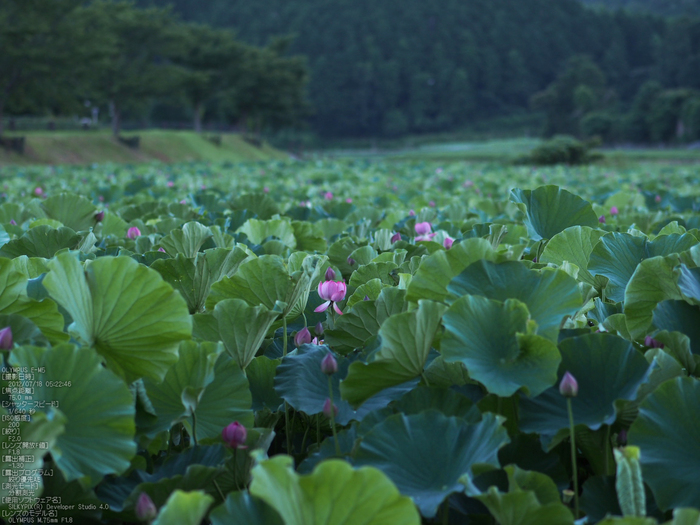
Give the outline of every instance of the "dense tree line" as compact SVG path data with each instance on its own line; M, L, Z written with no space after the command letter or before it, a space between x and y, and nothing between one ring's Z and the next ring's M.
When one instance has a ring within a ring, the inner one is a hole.
M644 11L665 16L700 15L700 3L696 0L581 0L585 3L595 6L601 6L610 9L626 9L632 11Z
M204 5L197 0L140 0L145 4L169 4L186 19L234 28L241 40L261 46L273 35L291 34L295 36L290 51L308 56L311 74L310 98L315 110L313 125L323 135L396 135L454 129L473 120L539 108L548 113L547 133L580 133L583 116L589 116L586 129L592 129L603 111L611 119L627 113L635 107L642 86L653 80L664 90L700 89L700 21L690 18L671 20L647 13L590 9L575 0L434 0L381 0L211 0ZM569 60L586 54L597 73L589 80L585 68L578 76ZM544 96L550 86L567 82L566 94L558 100ZM575 91L581 100L574 103Z
M133 116L147 113L156 99L189 110L195 129L201 130L203 119L209 114L254 131L296 123L308 110L305 94L308 73L304 58L286 55L289 39L273 40L263 47L256 47L238 42L230 29L181 22L170 9L155 7L142 9L127 1L35 0L1 0L0 7L0 131L2 134L2 116L49 113L54 115L79 111L85 101L110 108L113 133L119 134L125 112Z

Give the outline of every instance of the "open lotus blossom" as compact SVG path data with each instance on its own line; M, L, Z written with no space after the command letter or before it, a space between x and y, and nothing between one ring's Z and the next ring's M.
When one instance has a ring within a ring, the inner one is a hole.
M294 342L297 347L302 345L311 343L312 339L311 334L307 327L304 327L303 329L297 332L294 338Z
M4 350L8 350L12 348L13 344L13 336L12 332L11 327L7 327L0 330L0 349Z
M610 209L610 214L614 216L618 214L619 212L618 208L616 206L612 206Z
M140 521L147 521L149 522L155 519L157 515L157 509L154 503L148 494L143 491L139 496L135 509L136 518Z
M222 433L222 437L226 445L231 448L240 449L244 449L248 447L245 444L247 437L247 431L245 427L236 420L223 429Z
M325 312L332 303L333 309L340 315L342 315L342 311L337 307L337 302L341 301L344 299L347 292L347 287L344 281L325 281L318 284L318 294L325 302L318 306L314 311L317 312Z
M139 228L137 227L132 227L128 229L127 234L127 238L132 239L134 239L140 236L141 236L141 232Z

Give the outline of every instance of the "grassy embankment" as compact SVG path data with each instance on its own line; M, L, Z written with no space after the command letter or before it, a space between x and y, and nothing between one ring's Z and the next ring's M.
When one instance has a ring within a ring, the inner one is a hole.
M25 154L9 153L0 147L0 165L73 164L79 165L84 164L112 162L119 163L139 163L153 161L158 161L171 163L188 161L235 162L278 159L288 159L289 155L266 144L258 147L245 141L241 136L233 134L221 134L221 145L216 144L206 138L209 134L198 134L188 131L173 131L151 130L125 134L126 137L140 135L140 148L132 149L116 140L108 131L70 131L9 133L5 136L26 136Z

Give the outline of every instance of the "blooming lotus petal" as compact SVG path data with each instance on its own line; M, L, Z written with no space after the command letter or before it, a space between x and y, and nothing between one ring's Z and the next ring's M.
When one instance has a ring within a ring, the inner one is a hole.
M428 222L423 222L419 223L416 223L414 227L415 231L418 235L424 235L430 233L432 230L431 224Z
M339 315L343 315L342 311L341 311L337 305L337 303L333 303L333 308L336 312Z
M328 308L332 302L329 300L320 305L314 309L314 312L321 313L321 312L325 312Z

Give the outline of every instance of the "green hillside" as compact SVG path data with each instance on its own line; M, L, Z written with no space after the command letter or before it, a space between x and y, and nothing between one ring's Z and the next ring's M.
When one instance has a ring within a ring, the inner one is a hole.
M85 164L107 162L129 163L155 161L169 162L201 161L222 162L227 161L234 162L288 158L287 154L264 144L258 147L245 141L241 136L233 134L222 134L220 146L208 139L206 134L201 135L190 131L169 131L151 130L137 133L140 137L140 147L134 150L116 140L109 132L38 132L22 133L26 138L26 146L24 154L10 153L0 148L0 165L59 164Z

